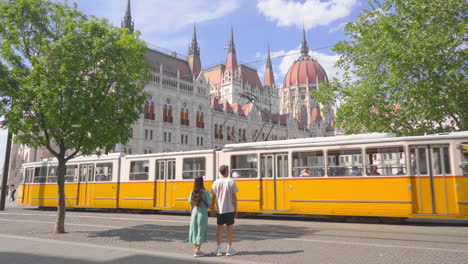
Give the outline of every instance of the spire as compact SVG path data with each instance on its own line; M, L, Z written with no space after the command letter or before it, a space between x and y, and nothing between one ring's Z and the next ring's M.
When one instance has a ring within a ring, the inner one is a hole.
M234 41L233 27L231 25L231 36L229 46L228 55L226 63L227 70L230 71L236 71L238 66L237 64L237 60L236 55Z
M303 26L303 36L301 48L301 52L302 56L308 56L309 50L307 43L305 29L304 24Z
M273 72L271 59L270 54L270 47L268 44L268 49L266 66L264 80L264 86L268 86L270 87L274 86L275 82Z
M192 73L194 81L197 78L201 71L201 70L200 50L197 41L196 30L196 26L194 23L194 28L192 40L191 44L189 46L189 50L188 55L189 53L188 59L188 63Z
M272 68L272 66L270 54L270 47L268 43L267 59L266 66L268 68Z
M229 46L229 52L231 52L235 53L235 49L234 38L233 28L231 24L231 34Z
M130 0L128 0L127 4L127 8L123 20L122 18L121 27L124 28L128 28L132 34L134 31L134 21L132 20L131 13Z
M197 41L196 30L196 26L194 23L194 27L192 41L189 47L189 51L188 52L189 56L192 55L200 56L200 50Z

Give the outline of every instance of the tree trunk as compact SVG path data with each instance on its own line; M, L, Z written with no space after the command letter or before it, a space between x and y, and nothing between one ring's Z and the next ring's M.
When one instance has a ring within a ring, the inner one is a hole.
M65 158L59 158L58 161L59 162L58 167L58 175L57 179L58 189L58 203L57 210L58 214L57 216L55 228L55 232L56 234L60 234L65 233L65 186L64 184L65 180L66 166L66 162Z

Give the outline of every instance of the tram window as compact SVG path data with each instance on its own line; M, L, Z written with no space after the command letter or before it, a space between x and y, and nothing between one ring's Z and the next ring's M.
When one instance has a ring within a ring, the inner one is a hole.
M170 180L172 179L173 181L175 178L175 170L176 166L175 165L175 161L169 161L167 162L168 166L168 172L167 172L168 174L167 179Z
M77 165L74 165L70 166L66 166L65 181L66 182L77 182L76 172L77 170Z
M427 165L427 157L426 152L427 148L425 147L412 147L410 150L411 174L414 175L426 175L428 174Z
M255 155L241 155L231 156L231 177L234 178L256 178L257 176L257 155L253 154Z
M33 182L36 183L42 183L46 182L46 177L47 167L43 166L45 167L36 167L34 171L34 175Z
M450 174L451 170L450 169L450 163L448 147L446 146L438 147L440 146L436 146L432 147L432 161L433 171L435 175L441 175Z
M362 160L362 153L360 149L351 149L349 150L332 150L328 151L328 161L327 174L329 177L338 176L363 176L362 169L363 171ZM345 162L343 157L352 157L349 162Z
M50 166L48 169L47 183L48 182L57 182L57 177L58 173L57 168L59 167L55 166Z
M281 178L288 177L288 155L277 155L276 158L276 166L277 164L276 171L276 176L277 178Z
M185 158L183 161L183 167L182 178L185 179L193 179L197 177L204 177L205 175L206 165L205 158Z
M464 143L461 145L462 157L462 162L461 166L463 171L463 175L466 177L468 177L468 143Z
M366 149L367 165L367 175L371 176L384 175L406 175L407 170L405 156L404 147L388 147L386 148L370 148Z
M313 152L296 152L292 154L293 159L292 172L293 177L321 177L325 175L324 155L322 151L317 151Z
M24 183L30 183L32 179L32 173L33 169L29 168L25 168L25 178Z
M164 180L164 169L165 169L164 165L164 161L156 161L156 168L155 173L156 171L155 179L158 180Z
M111 181L112 179L112 163L98 163L100 164L96 164L96 172L95 181L98 182L107 181Z
M143 160L141 161L132 161L130 165L130 179L128 179L132 181L141 180L148 180L149 176L149 161L147 160Z

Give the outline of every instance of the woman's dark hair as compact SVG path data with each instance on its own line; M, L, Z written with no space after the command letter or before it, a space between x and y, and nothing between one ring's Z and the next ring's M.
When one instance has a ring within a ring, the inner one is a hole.
M205 190L204 185L203 177L199 177L195 178L194 188L192 194L192 203L196 205L194 206L197 206L202 202L202 198L204 190Z

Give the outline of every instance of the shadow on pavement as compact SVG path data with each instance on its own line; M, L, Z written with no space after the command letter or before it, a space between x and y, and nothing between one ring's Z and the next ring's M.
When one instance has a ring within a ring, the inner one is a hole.
M83 259L69 258L63 257L49 256L33 254L27 254L8 252L0 252L0 257L1 263L23 263L46 264L61 264L65 263L70 264L131 264L154 263L173 263L184 264L201 263L197 260L192 261L165 257L152 256L148 255L136 255L114 259L107 261L95 261Z
M95 231L85 232L90 237L116 237L124 241L133 242L137 241L142 242L146 241L167 242L180 241L184 242L187 241L189 230L189 226L172 226L152 224L146 224L123 228L113 229L102 231ZM234 241L258 241L271 239L272 237L277 236L283 238L296 238L315 233L315 231L299 226L275 225L249 225L243 224L234 226ZM209 236L216 234L216 226L209 226Z

